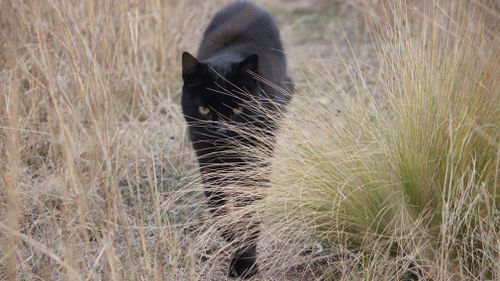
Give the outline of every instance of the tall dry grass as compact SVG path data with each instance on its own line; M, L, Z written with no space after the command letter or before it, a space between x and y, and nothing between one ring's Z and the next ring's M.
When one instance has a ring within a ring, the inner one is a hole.
M254 175L271 174L268 188L236 189L237 193L262 199L252 204L229 206L229 215L211 219L205 212L205 203L179 108L179 53L195 47L211 13L224 1L82 1L43 0L39 1L3 1L0 5L0 155L0 280L224 280L229 248L219 237L223 228L238 228L248 233L248 219L260 221L259 260L261 280L395 280L418 277L425 280L485 280L499 278L498 168L500 159L499 129L499 14L494 1L441 1L412 10L397 5L369 11L376 16L374 36L380 68L369 67L369 76L364 71L366 65L355 59L326 60L323 66L307 73L284 120L272 160L268 149L250 150L251 156L272 161L271 169L249 171Z
M195 46L213 10L221 5L216 1L205 2L191 1L45 1L1 1L0 8L0 156L0 280L174 280L194 280L200 275L190 243L181 236L183 227L178 222L187 219L171 212L170 206L163 206L166 194L182 183L181 179L192 172L194 162L186 142L185 127L178 103L180 84L180 53Z
M331 85L320 90L313 85L295 98L284 121L272 162L270 187L259 191L262 201L249 208L251 212L257 212L263 222L262 240L282 246L268 251L266 258L270 269L286 271L293 266L316 268L319 280L496 280L500 277L499 248L499 228L500 108L500 66L498 59L500 52L500 13L494 1L428 1L417 7L393 0L383 10L382 17L369 18L374 26L373 36L380 66L377 78L369 77L361 71L361 62L344 60L345 69L352 82L347 83L330 74L338 65L326 63L323 68L312 72L311 80L321 76Z

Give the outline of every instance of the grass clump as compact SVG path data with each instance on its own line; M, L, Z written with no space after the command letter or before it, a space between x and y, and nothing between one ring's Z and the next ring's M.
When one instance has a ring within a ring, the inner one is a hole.
M429 3L416 12L396 2L387 10L392 23L383 22L375 31L380 69L378 82L370 86L369 79L358 70L350 73L355 82L348 86L334 77L328 77L337 91L309 91L296 98L285 121L273 160L271 186L265 192L261 214L269 227L264 235L297 245L321 244L327 249L313 255L295 252L296 263L318 261L324 266L322 278L330 278L339 274L345 279L396 280L400 278L417 278L433 280L492 280L499 278L498 241L500 228L498 223L500 146L500 67L497 59L499 52L498 21L500 15L493 5L464 1ZM331 104L341 109L340 116ZM329 73L328 65L322 74Z

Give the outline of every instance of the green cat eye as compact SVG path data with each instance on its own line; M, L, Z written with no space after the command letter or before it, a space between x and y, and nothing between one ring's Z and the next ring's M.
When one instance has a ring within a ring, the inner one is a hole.
M205 115L207 115L210 111L211 110L207 107L203 106L199 106L198 109L200 113L200 114Z
M240 106L233 108L232 110L234 114L241 114L243 110L244 109Z

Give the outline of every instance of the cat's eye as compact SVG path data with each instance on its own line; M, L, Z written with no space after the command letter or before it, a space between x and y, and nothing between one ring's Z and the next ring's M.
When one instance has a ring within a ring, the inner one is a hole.
M240 106L233 108L232 110L234 114L241 114L243 112L243 108Z
M199 113L203 115L208 115L210 111L210 109L208 107L204 106L199 106L198 109Z

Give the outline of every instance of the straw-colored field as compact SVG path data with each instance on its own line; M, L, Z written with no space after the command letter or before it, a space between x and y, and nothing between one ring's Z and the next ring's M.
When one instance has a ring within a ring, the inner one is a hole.
M494 0L403 1L255 0L271 12L278 22L297 92L282 125L272 163L269 188L248 191L265 198L219 218L209 217L194 154L189 143L179 102L181 93L180 56L185 49L195 54L204 28L216 10L231 1L159 0L92 0L78 1L50 0L30 1L5 0L0 2L0 280L225 280L231 248L220 236L220 225L229 224L250 213L261 221L259 244L259 273L251 280L500 280L500 58L500 4Z

